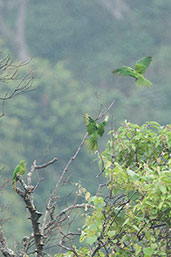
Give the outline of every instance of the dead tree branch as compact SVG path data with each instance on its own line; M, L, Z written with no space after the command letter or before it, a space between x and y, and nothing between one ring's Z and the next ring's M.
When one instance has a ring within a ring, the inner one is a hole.
M24 248L24 251L28 250L31 243L30 241L34 238L35 244L35 253L37 257L41 257L44 256L43 247L44 249L44 241L45 239L41 232L40 221L39 222L41 215L42 217L42 213L38 211L34 203L34 196L33 198L34 186L31 184L32 182L31 178L36 168L40 168L40 167L44 168L52 164L56 161L57 161L57 157L47 163L40 165L36 165L36 161L34 161L30 171L27 176L27 185L18 175L18 180L22 186L24 190L22 190L18 187L16 188L16 192L18 193L25 203L26 207L27 208L30 215L29 219L30 219L32 224L33 236L29 236L31 237L23 239L23 245L22 252Z
M7 221L8 219L9 218L4 218L3 212L5 211L6 207L0 210L1 211L3 216L2 215L2 219L0 219L0 250L3 255L3 256L8 257L17 257L17 256L13 250L9 248L8 244L1 225ZM9 180L5 180L5 182L1 185L0 186L0 192L1 194L4 188L9 182Z
M5 115L5 102L17 96L18 95L24 94L33 90L32 87L32 83L35 76L33 71L29 71L29 72L24 71L24 66L28 64L28 62L16 63L14 63L9 55L4 56L4 54L0 52L0 78L1 90L0 101L2 101L2 113L0 116L1 117Z
M3 256L8 257L17 257L17 255L12 251L13 250L9 248L7 244L5 236L1 226L0 227L0 249L3 255Z

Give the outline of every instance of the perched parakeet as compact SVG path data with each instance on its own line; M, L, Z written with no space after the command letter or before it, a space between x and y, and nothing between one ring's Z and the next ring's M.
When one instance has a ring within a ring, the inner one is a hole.
M20 161L20 162L16 167L12 175L12 177L14 184L14 190L16 191L17 176L17 175L21 174L22 175L25 173L26 169L26 162L27 161L24 160Z
M86 141L86 145L88 149L92 152L97 151L98 147L98 142L97 144L98 138L98 136L102 136L104 133L104 128L107 122L108 118L108 116L106 116L105 120L101 123L99 124L86 113L84 116L84 121L87 129L88 135L91 137L87 140Z
M135 66L135 70L130 67L126 66L124 66L120 68L114 70L113 73L118 75L125 76L130 76L135 78L136 80L136 85L139 86L146 86L150 87L152 84L149 80L145 79L143 75L141 74L144 74L147 68L151 62L152 61L152 57L150 56L148 57L146 57L136 62Z

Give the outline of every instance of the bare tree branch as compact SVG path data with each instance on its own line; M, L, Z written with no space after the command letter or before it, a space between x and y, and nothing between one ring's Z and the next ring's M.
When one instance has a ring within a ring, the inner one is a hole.
M17 256L12 249L9 248L7 244L6 239L4 235L4 233L0 224L0 249L3 255L3 256L8 257L17 257Z
M8 88L7 88L5 93L4 96L0 96L0 100L3 101L2 106L2 115L0 116L4 116L4 102L20 94L24 94L32 90L31 88L32 86L32 82L34 78L34 73L31 71L27 73L23 73L23 71L21 69L29 62L23 62L19 64L15 64L11 59L9 55L3 57L3 53L2 55L1 53L2 57L0 61L0 81L1 83L5 83L5 85L8 85L8 83L14 81L17 83L18 80L18 85L13 89L11 88L15 86L10 84L9 84Z
M36 168L37 169L44 168L52 164L56 161L57 161L57 158L55 158L47 163L40 165L36 165L36 161L34 161L30 171L27 176L27 180L28 184L26 184L20 176L17 177L19 181L24 189L24 191L17 187L16 191L24 201L27 209L28 209L30 216L31 224L32 222L33 235L28 238L23 239L23 244L22 251L24 251L28 250L31 243L30 241L33 237L34 239L36 248L35 251L37 257L41 257L44 256L43 248L44 246L44 237L41 232L40 223L39 219L43 215L37 209L34 203L33 193L34 191L34 186L32 186L31 182L31 178Z
M55 157L55 158L44 164L40 165L36 165L35 168L36 169L40 169L45 168L56 162L56 161L59 159Z

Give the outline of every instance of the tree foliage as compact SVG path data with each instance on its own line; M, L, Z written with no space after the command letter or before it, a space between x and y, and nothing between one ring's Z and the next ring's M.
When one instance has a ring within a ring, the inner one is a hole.
M105 150L100 156L99 162L100 168L107 180L107 186L108 192L107 196L99 192L98 195L89 197L88 202L94 204L94 210L87 215L80 240L85 241L90 245L88 256L169 256L171 248L170 239L171 202L170 192L171 190L171 161L170 157L171 141L171 126L161 126L156 122L148 122L141 126L126 121L117 131L110 131L111 138Z

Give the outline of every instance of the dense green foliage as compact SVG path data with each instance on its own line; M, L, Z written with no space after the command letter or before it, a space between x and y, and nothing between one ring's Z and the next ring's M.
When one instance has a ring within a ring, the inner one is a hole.
M78 251L78 256L99 256L103 257L108 256L110 257L115 256L121 257L136 256L140 257L157 256L169 256L169 252L167 252L166 248L169 237L168 230L171 225L171 162L170 156L171 152L171 126L161 126L156 122L148 122L141 126L126 121L117 131L110 131L111 138L108 143L106 149L100 157L99 164L101 170L108 181L108 186L109 194L106 195L101 193L95 196L90 195L87 191L85 194L85 199L94 206L93 211L87 213L85 222L80 239L81 242L86 240L87 246ZM61 256L75 256L73 253L69 253Z

